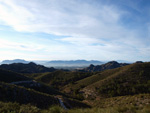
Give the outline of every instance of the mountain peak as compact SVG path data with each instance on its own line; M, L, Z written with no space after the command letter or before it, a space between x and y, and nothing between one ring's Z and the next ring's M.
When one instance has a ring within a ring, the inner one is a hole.
M86 72L90 72L103 71L108 69L112 69L120 67L127 65L129 64L123 63L119 63L116 61L111 61L105 64L99 65L94 66L92 63L89 67L82 69L84 70L78 70L81 71Z
M120 64L116 61L111 61L107 63L116 64Z
M37 64L33 62L31 62L27 64L31 65L37 65Z

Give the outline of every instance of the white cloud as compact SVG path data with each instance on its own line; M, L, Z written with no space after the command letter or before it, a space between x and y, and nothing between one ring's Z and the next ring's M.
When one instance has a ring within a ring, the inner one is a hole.
M4 21L7 24L11 26L18 31L39 32L44 32L59 35L71 35L77 34L82 35L90 31L92 34L97 33L96 27L99 31L103 31L112 26L106 27L106 23L110 25L116 23L116 22L119 18L119 11L115 10L115 8L110 6L102 6L104 5L99 6L99 9L95 8L91 5L84 2L74 0L68 1L64 0L60 1L56 0L46 0L43 2L33 0L29 3L24 0L20 1L21 0L11 0L3 1L1 0L0 11L0 19ZM111 29L108 29L108 33L109 31Z
M8 40L2 39L0 39L1 45L0 43L0 48L3 49L3 48L8 49L12 49L26 51L33 51L31 52L37 51L43 49L43 47L39 45L35 45L34 43L34 45L30 43L26 43L22 44L23 43L13 42Z
M145 47L142 40L141 41L138 35L138 31L126 28L122 25L120 23L122 15L127 13L113 5L100 4L102 3L96 4L90 4L87 0L87 2L80 0L43 0L45 1L37 0L32 0L28 1L24 0L0 0L0 23L10 26L17 31L22 32L40 32L63 36L70 36L64 38L56 39L56 41L60 41L69 43L73 45L68 48L66 44L59 45L59 43L54 44L50 45L38 45L32 43L29 47L29 44L25 44L21 45L18 43L11 43L3 41L3 43L0 47L8 47L22 50L33 51L37 51L42 50L46 52L54 53L58 55L57 52L64 55L64 59L67 56L63 54L69 53L72 54L71 58L76 57L82 57L90 59L95 59L93 58L99 59L98 57L102 58L112 59L118 56L118 60L119 59L128 54L139 52L143 48ZM141 53L148 52L146 50Z

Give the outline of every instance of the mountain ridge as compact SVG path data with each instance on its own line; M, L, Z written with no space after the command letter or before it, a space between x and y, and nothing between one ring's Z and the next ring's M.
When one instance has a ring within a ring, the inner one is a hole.
M52 67L50 68L46 67L42 65L38 65L32 62L31 62L27 64L21 63L6 64L4 64L0 65L0 68L3 69L9 70L20 73L36 73L51 72L56 70L56 69Z
M103 71L108 69L112 69L124 66L129 65L128 63L119 63L116 61L110 61L106 63L101 65L96 65L95 67L92 63L89 67L79 70L76 71L88 72L92 72Z
M27 61L23 59L16 59L12 60L4 60L0 63L2 64L6 64L19 63L25 63L26 64L30 62L31 61Z
M5 60L1 61L0 65L1 64L5 64L20 63L24 63L26 64L30 62L33 62L37 64L46 66L47 67L54 67L61 68L61 67L63 68L68 67L66 68L73 67L71 68L85 67L91 64L100 65L98 64L103 64L104 62L96 60L52 60L50 61L46 60L48 61L44 60L43 61L41 60L42 61L39 60L27 61L23 59L16 59L12 60Z

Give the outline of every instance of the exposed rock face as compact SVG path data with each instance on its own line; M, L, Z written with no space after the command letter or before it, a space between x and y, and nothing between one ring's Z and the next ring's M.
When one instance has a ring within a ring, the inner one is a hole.
M92 64L88 67L78 71L81 71L86 72L90 72L103 71L108 69L112 69L124 66L129 65L126 63L119 63L115 61L111 61L105 64L95 66Z

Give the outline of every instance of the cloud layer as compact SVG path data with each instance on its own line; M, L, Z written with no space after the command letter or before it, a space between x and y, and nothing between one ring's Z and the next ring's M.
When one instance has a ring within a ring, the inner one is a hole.
M45 1L37 0L31 0L28 2L25 0L0 0L0 24L9 26L13 28L17 32L38 33L38 32L43 33L59 36L59 38L48 38L51 42L55 41L55 44L49 45L44 46L44 43L38 45L33 42L32 46L22 44L21 46L16 43L18 49L28 50L31 51L33 47L41 49L33 49L36 51L44 50L52 54L47 56L52 56L55 58L48 57L54 59L54 58L59 59L60 53L64 59L68 59L69 57L72 59L85 59L114 60L118 59L129 60L149 60L150 55L149 54L150 47L148 44L149 39L148 30L148 24L147 17L140 17L145 10L140 10L139 7L140 2L135 3L130 1L126 2L122 2L119 0L113 3L109 0L105 0L108 2L104 2L101 0L68 0L43 0ZM7 45L12 45L3 43L2 45L4 49ZM66 53L69 53L68 57L67 57ZM143 16L147 15L144 12ZM14 48L9 46L9 48L15 49ZM48 48L54 48L52 49L46 49ZM47 54L45 51L45 57Z

